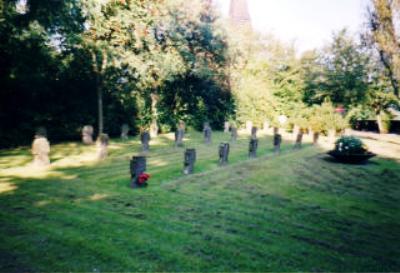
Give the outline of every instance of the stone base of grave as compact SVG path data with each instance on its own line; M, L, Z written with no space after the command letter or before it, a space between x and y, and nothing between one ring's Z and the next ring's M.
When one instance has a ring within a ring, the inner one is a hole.
M147 183L139 183L138 180L140 175L146 171L146 157L142 156L133 156L130 162L131 183L131 188L142 188L147 186Z
M219 165L222 166L228 164L228 160L230 147L229 143L221 143L219 146Z
M184 156L184 168L183 172L185 175L192 174L194 171L194 166L196 159L196 150L194 149L186 149Z

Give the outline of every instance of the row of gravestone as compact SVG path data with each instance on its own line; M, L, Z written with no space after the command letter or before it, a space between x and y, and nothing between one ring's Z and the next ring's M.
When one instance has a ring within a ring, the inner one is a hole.
M140 183L139 180L140 175L146 171L146 156L134 156L130 162L131 184L132 188L137 188L142 187L148 185L145 183ZM183 173L186 175L194 173L194 167L196 159L196 150L191 148L192 149L186 149L184 155L184 164ZM251 135L249 145L249 158L255 158L257 155L258 142L257 133L257 127L252 127L251 131ZM220 166L226 165L228 162L230 147L230 143L221 143L218 148L219 162ZM282 136L279 134L277 129L274 129L274 135L273 139L274 151L276 153L280 153L280 151L282 140ZM302 147L303 131L299 130L297 134L296 140L294 145L294 149L298 149ZM205 142L209 144L211 140L210 137L209 126L207 125L204 129L204 134ZM184 133L182 131L176 134L179 135ZM181 126L178 131L182 129Z
M33 165L41 167L42 166L46 166L50 165L50 161L49 157L50 151L50 144L47 138L47 133L45 128L41 127L36 131L32 145ZM108 154L108 148L109 138L107 134L100 134L97 140L97 159L101 160L106 158ZM83 134L83 139L84 143L89 144L89 143L93 144L92 137L87 134ZM83 132L89 132L87 130Z
M46 130L43 128L39 128L35 136L32 146L32 153L34 157L33 165L45 166L50 164L49 156L50 150L50 145L46 136ZM109 139L108 134L100 134L97 141L98 150L97 151L97 156L99 160L105 159L108 153L107 150ZM94 130L92 126L87 125L82 128L82 139L83 143L88 145L93 144L93 136ZM182 147L185 133L185 123L181 121L175 134L175 145L178 147ZM257 135L257 127L251 127L250 155L255 156L258 144ZM141 133L140 138L142 145L142 150L145 152L149 151L150 136L149 132L146 131ZM206 144L210 144L212 139L212 130L208 122L205 121L203 131L204 137L204 141ZM233 142L237 140L238 134L237 128L228 124L230 123L225 123L225 132L231 132L231 141ZM129 128L127 125L123 125L121 129L121 137L125 139L128 138ZM303 131L301 129L297 135L295 147L300 147L301 145L303 135ZM275 142L278 141L276 137L281 137L278 133L278 129L274 127L274 146L276 147ZM317 140L314 135L314 142Z

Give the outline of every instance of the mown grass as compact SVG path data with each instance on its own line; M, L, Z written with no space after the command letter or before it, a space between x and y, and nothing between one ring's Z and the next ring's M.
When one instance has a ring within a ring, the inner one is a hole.
M185 146L197 148L196 174L189 176L182 176L183 149L173 147L169 136L162 136L154 142L148 155L148 172L152 175L149 188L134 190L129 189L129 158L140 150L138 139L112 142L109 159L100 163L86 162L68 165L59 163L65 158L93 152L95 148L69 143L53 146L52 158L54 167L41 176L25 173L16 167L30 161L29 150L23 149L0 151L0 183L8 186L0 194L0 272L29 271L313 271L400 271L400 204L400 164L394 160L377 158L364 165L344 165L330 161L319 148L308 146L298 151L293 151L291 143L285 142L281 156L273 155L271 137L262 136L259 148L259 159L247 160L248 139L244 136L231 148L230 163L227 167L217 167L217 144L230 137L221 133L215 133L212 146L203 145L200 134L191 132Z

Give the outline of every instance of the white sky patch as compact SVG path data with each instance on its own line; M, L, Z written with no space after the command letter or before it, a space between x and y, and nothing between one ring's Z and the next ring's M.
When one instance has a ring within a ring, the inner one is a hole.
M254 29L263 33L271 33L280 39L286 42L290 42L294 41L297 48L301 51L321 47L332 38L332 33L340 30L345 27L354 33L360 30L366 20L366 7L369 0L248 0L250 14L252 19L252 24ZM223 14L227 16L229 9L230 0L214 0Z

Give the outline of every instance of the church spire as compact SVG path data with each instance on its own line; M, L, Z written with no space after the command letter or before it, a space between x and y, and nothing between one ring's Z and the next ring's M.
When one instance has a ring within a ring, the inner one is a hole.
M238 25L251 25L251 19L248 8L247 0L231 0L230 5L230 10L229 15L231 20L233 24Z

